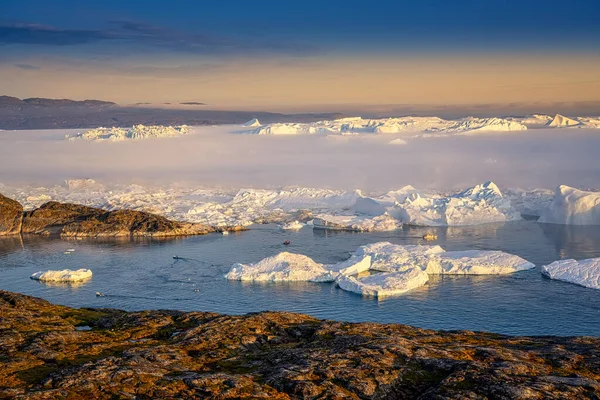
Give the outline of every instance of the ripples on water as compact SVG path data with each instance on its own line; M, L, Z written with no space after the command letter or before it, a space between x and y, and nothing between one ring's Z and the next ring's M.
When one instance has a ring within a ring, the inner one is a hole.
M558 259L600 257L600 227L582 227L539 224L533 221L519 221L510 223L456 228L411 228L391 233L359 233L316 231L306 228L298 232L284 232L273 226L260 226L250 231L225 236L214 234L203 236L162 240L64 240L35 237L0 239L0 288L41 297L60 304L78 307L110 307L130 310L163 309L197 310L236 314L265 310L282 310L306 313L322 318L355 321L371 321L408 324L425 328L482 330L519 335L600 335L600 291L547 279L540 274L538 267ZM379 241L407 244L422 243L421 236L427 231L436 231L439 239L436 243L448 250L476 249L501 250L516 254L536 264L538 269L505 276L457 276L431 277L428 285L401 296L377 300L343 291L328 283L249 283L224 280L223 276L234 262L254 262L284 250L308 255L319 262L332 263L346 259L358 246ZM79 285L49 285L30 280L29 276L38 270L91 268L94 274L92 281ZM292 242L290 246L281 245L286 238ZM96 297L94 292L103 292L107 297ZM63 253L73 247L75 253ZM183 258L174 261L173 254Z

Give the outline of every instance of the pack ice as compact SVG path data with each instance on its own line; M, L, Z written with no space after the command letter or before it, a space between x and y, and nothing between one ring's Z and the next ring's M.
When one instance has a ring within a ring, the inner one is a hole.
M39 271L32 274L30 278L36 280L47 282L79 282L87 280L92 277L92 271L88 269L84 269L72 270L67 269L63 270L57 270Z
M557 188L553 199L547 209L542 212L538 222L571 225L600 225L600 192L589 192L576 189L565 185L562 185Z
M108 128L101 127L90 130L86 132L77 134L74 136L67 136L66 139L70 140L103 141L116 141L135 140L153 138L159 138L172 137L184 135L189 133L188 127L184 125L180 126L147 126L139 124L129 128L120 128L116 127Z
M600 289L600 258L592 258L594 259L589 259L577 261L573 259L562 260L556 261L548 265L542 266L542 273L551 279L567 282L594 289Z
M340 230L363 232L370 232L375 231L379 232L396 230L401 228L402 226L401 222L387 214L373 217L363 216L355 216L321 214L316 216L313 220L313 229Z

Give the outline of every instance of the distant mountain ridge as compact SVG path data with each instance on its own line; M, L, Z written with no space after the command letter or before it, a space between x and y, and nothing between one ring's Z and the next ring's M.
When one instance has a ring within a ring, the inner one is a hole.
M55 107L93 107L112 106L116 106L117 104L113 102L90 99L80 101L68 99L33 98L20 99L16 97L8 96L0 96L0 107L9 106L32 106Z
M344 115L337 113L313 113L287 114L259 111L242 111L208 110L203 107L173 108L153 107L143 103L133 106L122 106L112 102L97 100L88 100L78 101L67 99L28 98L23 100L10 96L0 96L0 129L7 130L87 128L106 127L129 127L140 124L147 125L200 125L241 124L253 118L258 118L265 123L282 122L312 122L322 120L330 120L339 118ZM201 103L187 102L187 105L202 105Z

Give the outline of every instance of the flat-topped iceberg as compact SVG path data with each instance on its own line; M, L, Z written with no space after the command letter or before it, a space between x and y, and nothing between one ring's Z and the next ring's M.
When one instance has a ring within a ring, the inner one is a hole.
M403 271L390 273L378 273L364 277L346 276L339 277L336 282L341 289L361 294L365 296L383 297L403 294L409 291L425 285L428 281L428 274L419 268L411 268Z
M152 138L160 138L181 136L189 133L188 127L184 125L180 126L147 126L139 124L129 128L117 128L119 127L105 128L101 127L71 136L65 137L70 140L103 141L115 141L136 140Z
M64 270L57 270L39 271L31 275L30 279L38 280L44 282L59 282L63 283L76 282L81 282L90 279L92 276L92 271L88 269L84 269L72 270L66 269Z
M534 264L518 256L500 251L470 250L464 251L450 251L438 254L432 261L428 263L426 270L427 274L438 275L498 275L509 274L521 271L535 268Z
M366 245L358 248L355 253L356 256L371 256L371 270L385 272L393 272L410 269L416 267L425 270L433 257L444 252L443 248L437 245L432 246L420 245L398 245L387 242L379 242Z
M600 225L600 192L589 192L576 189L565 185L560 185L556 190L554 198L546 210L542 212L538 222L571 225Z
M600 289L600 258L593 258L578 261L573 259L562 260L556 261L548 265L542 266L542 273L546 276L552 279L563 281L594 289Z
M252 281L300 281L325 282L334 280L329 271L324 268L323 264L317 263L307 256L303 255L286 252L282 252L274 256L266 258L256 263L246 264L237 263L232 266L230 270L224 277L231 280Z
M326 214L319 214L313 220L313 228L316 229L337 230L341 230L363 232L377 232L398 230L402 227L402 223L396 219L387 214L380 215L375 217L361 216L330 215Z

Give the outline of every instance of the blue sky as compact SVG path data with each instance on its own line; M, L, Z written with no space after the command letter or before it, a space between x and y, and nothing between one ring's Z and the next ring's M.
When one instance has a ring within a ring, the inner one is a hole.
M72 67L91 68L90 61L98 73L123 74L161 69L162 77L171 69L174 78L184 70L201 71L205 79L208 70L221 72L229 68L238 72L244 62L257 64L270 61L269 68L294 64L294 68L322 68L326 60L354 59L363 62L369 57L376 62L389 59L438 58L445 54L455 56L518 57L543 56L565 61L567 57L600 57L600 0L520 0L454 0L389 1L323 0L286 1L260 0L184 1L128 0L80 1L66 0L1 0L0 5L0 66L15 68L30 75L19 75L23 80L38 76L48 78L50 69L58 70ZM18 89L15 83L3 90L14 92ZM30 93L32 89L25 86L24 92Z

